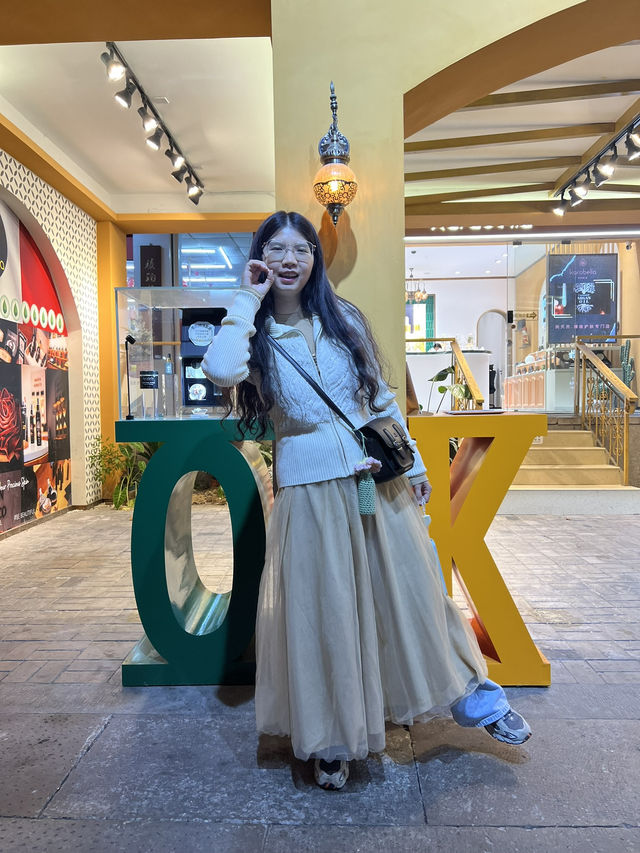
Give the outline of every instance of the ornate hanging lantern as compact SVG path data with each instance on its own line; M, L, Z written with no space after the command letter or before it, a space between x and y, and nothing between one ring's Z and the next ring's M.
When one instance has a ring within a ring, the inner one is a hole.
M358 187L355 175L348 165L349 159L350 146L346 137L338 131L337 120L337 99L332 81L330 86L331 94L330 101L333 118L329 131L320 140L318 148L322 165L314 178L313 187L315 196L319 203L326 207L335 226L342 211L354 198Z

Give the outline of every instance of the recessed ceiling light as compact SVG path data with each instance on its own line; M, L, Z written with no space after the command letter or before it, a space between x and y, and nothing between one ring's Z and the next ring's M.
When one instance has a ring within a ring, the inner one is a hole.
M496 264L500 264L502 263L502 259L496 259L495 262Z
M455 271L455 275L460 275L461 273L461 271L457 270Z
M504 258L508 257L508 253L507 252L503 252L505 253L502 253L502 257Z
M482 226L478 225L472 225L471 227L470 225L470 230L475 231L481 230Z

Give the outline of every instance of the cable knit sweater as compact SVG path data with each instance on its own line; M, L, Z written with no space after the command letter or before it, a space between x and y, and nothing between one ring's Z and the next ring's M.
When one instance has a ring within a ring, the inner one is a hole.
M353 475L355 466L363 457L362 447L350 429L328 407L284 357L274 351L275 369L275 404L269 414L273 423L277 445L276 464L277 481L280 487L324 481ZM383 407L383 411L373 413L356 399L358 381L349 353L341 346L324 334L318 316L313 316L313 328L316 347L315 362L302 332L292 327L277 324L273 318L268 318L265 328L324 389L327 393L358 428L376 416L390 416L404 424L403 418L393 394L381 379L376 405ZM220 387L231 387L249 378L250 339L255 332L253 321L262 301L255 291L243 287L238 290L218 332L205 355L201 365L205 375ZM415 442L411 441L415 456L414 465L407 475L413 483L425 480L425 467L417 451Z

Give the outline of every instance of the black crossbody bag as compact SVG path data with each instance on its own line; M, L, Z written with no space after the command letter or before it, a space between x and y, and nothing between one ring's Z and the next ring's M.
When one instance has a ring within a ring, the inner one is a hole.
M358 429L317 383L278 342L267 334L267 339L274 349L285 357L327 405L333 411L347 424L358 440L364 443L366 454L380 461L382 466L379 472L372 474L374 481L381 483L394 479L410 470L414 463L414 454L403 426L389 416L376 417Z

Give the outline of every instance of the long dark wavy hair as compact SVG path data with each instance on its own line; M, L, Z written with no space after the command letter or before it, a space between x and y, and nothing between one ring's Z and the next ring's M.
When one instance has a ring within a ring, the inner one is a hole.
M374 404L379 388L382 360L367 320L357 307L335 293L327 277L322 249L317 232L309 220L295 212L278 211L266 219L255 233L248 258L262 260L264 245L278 232L287 226L294 228L314 247L314 263L311 274L301 293L301 307L305 315L318 314L324 334L343 347L351 356L358 382L356 396L374 412L382 410ZM235 389L235 408L239 416L239 429L244 436L250 431L257 437L264 436L268 422L268 414L275 401L273 350L267 340L265 322L268 316L273 316L275 307L272 289L265 296L254 320L256 332L251 341L251 354L248 366L258 384L244 380ZM232 409L232 389L223 389L228 412Z

